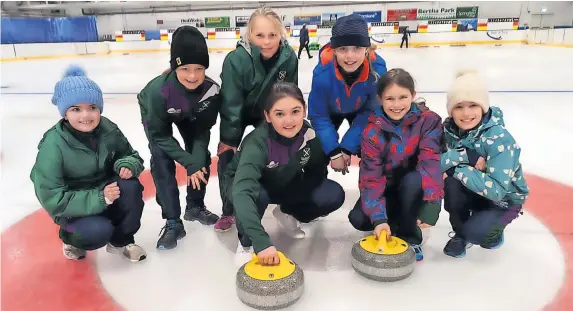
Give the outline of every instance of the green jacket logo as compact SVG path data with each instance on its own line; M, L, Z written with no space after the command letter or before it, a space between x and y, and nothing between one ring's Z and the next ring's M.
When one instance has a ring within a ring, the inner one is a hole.
M300 162L301 165L306 165L308 162L310 158L311 154L310 148L308 147L304 149L303 150L303 155Z
M283 82L286 77L286 71L280 71L278 75L278 80L279 82Z

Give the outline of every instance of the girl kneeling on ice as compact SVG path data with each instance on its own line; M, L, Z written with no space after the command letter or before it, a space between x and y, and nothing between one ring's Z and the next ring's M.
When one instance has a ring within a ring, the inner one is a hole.
M277 251L260 222L268 204L280 204L272 212L279 221L279 225L291 236L299 238L304 237L304 233L298 226L298 221L307 223L319 217L325 216L341 207L345 198L344 190L339 184L326 178L324 174L324 166L328 161L321 149L320 143L313 128L304 120L306 109L302 92L294 83L276 83L271 90L264 107L265 122L245 137L225 176L225 183L232 187L226 191L235 207L240 243L237 250L237 264L250 260L250 256L244 257L255 251L263 264L278 264Z
M401 69L392 69L380 78L377 88L377 92L381 105L369 119L369 123L363 132L361 145L362 155L360 166L359 183L361 198L349 214L349 220L356 229L363 231L373 230L378 239L382 231L386 231L388 235L393 234L409 243L415 251L417 260L423 260L421 244L423 235L416 222L423 209L433 205L438 207L433 209L439 212L439 202L443 197L443 182L440 167L440 144L442 136L441 118L435 113L411 101L416 93L413 79L409 73ZM434 215L431 225L434 225L438 215Z
M221 86L222 102L220 112L220 140L217 153L218 158L218 172L222 202L222 215L215 225L215 230L220 232L229 230L235 222L233 206L223 193L224 186L221 182L227 166L231 161L244 134L246 127L251 126L255 127L263 122L263 110L264 102L273 84L278 81L290 82L298 84L298 60L295 52L288 42L282 21L279 15L269 8L261 8L254 11L249 20L244 38L238 42L236 48L225 57L221 74Z
M504 228L518 216L529 192L519 159L521 150L514 139L504 126L502 111L498 107L489 107L488 91L484 81L473 69L459 72L447 95L447 108L449 116L444 122L445 142L447 151L441 155L441 162L445 184L445 207L455 234L446 245L443 251L447 255L460 258L464 256L469 243L489 249L500 247L503 242Z
M332 29L332 35L331 42L322 47L319 54L319 62L313 72L312 88L309 97L309 119L321 141L324 153L331 159L330 165L335 171L344 173L348 172L351 155L360 155L360 136L368 121L368 117L378 106L376 96L376 84L380 76L387 71L385 61L372 49L367 24L361 16L353 14L338 19ZM339 143L338 129L345 119L349 122L350 127Z
M144 203L142 199L143 188L137 178L144 168L143 161L138 154L131 146L116 124L101 115L103 108L103 99L101 90L97 84L85 76L84 70L77 67L70 67L62 80L56 84L52 102L57 107L62 118L44 134L39 144L37 157L30 176L39 202L60 228L59 235L63 243L63 253L68 259L77 260L85 258L87 250L94 250L107 245L106 250L111 253L119 253L135 263L146 258L146 253L142 248L134 243L134 236L139 229Z

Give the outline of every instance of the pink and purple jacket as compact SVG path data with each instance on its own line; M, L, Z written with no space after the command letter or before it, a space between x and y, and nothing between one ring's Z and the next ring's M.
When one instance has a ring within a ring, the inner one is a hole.
M380 107L369 117L368 124L363 132L361 142L361 157L359 177L359 186L363 210L375 226L387 221L385 192L389 179L400 178L408 172L417 170L422 176L423 201L437 201L442 199L444 195L442 173L440 165L440 146L443 130L441 117L437 114L424 107L420 108L413 103L410 110L398 125L391 122L385 115Z

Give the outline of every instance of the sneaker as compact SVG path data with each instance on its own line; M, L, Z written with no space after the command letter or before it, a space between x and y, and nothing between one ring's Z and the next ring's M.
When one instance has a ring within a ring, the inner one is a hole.
M214 229L216 232L224 232L229 230L235 223L235 217L233 216L221 216L221 218L219 218L215 224Z
M297 239L301 239L305 237L305 232L301 229L298 221L292 216L282 212L280 209L280 205L276 205L278 206L273 210L273 214L277 220L280 227L290 236Z
M423 253L421 245L413 244L411 246L413 249L415 253L416 257L416 261L418 262L423 260Z
M254 250L252 246L250 247L243 247L239 241L237 248L235 256L235 263L237 267L241 267L253 259Z
M161 229L160 233L161 237L159 239L157 243L157 249L161 250L174 249L177 245L177 241L185 237L186 236L186 232L183 225L182 221L178 219L179 220L167 220L166 225Z
M68 244L63 243L63 253L65 257L71 260L80 260L85 258L87 254L87 251Z
M472 246L470 245L472 244L467 243L462 237L456 234L452 238L452 235L450 239L447 243L443 250L444 254L445 254L452 257L459 258L463 258L466 254L466 249Z
M123 247L116 247L109 243L108 243L106 247L106 252L113 254L122 254L126 258L132 262L138 262L146 259L147 255L144 249L140 246L136 244L129 244Z
M184 218L187 221L198 221L204 225L213 225L219 220L218 216L212 213L204 206L199 206L187 207L185 211Z
M486 244L480 244L481 247L487 249L497 249L501 247L504 243L504 233L502 232L498 237L497 239Z

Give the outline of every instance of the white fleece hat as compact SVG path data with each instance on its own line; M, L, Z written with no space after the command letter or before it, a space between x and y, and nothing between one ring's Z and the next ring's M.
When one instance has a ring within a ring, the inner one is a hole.
M452 110L456 104L465 101L473 102L481 106L484 113L489 112L489 95L487 87L484 81L475 69L463 69L465 70L460 70L456 73L456 77L449 89L447 93L447 107L448 115L451 116Z

